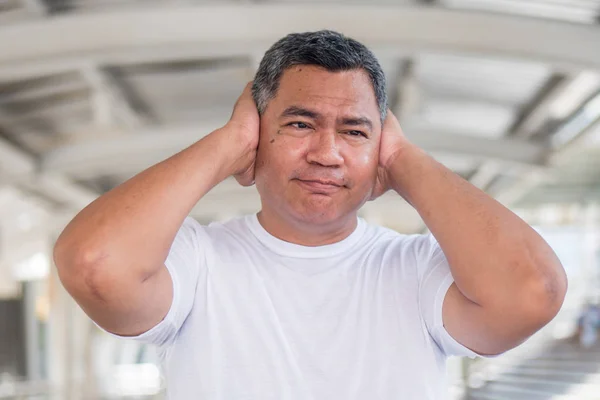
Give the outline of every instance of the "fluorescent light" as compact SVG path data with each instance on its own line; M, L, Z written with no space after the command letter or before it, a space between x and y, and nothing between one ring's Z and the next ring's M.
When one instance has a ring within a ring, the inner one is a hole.
M539 18L546 18L563 20L577 22L590 23L594 23L595 14L593 6L583 7L573 7L572 5L564 4L536 2L528 2L520 0L446 0L442 2L452 7L468 8L506 13L522 14Z

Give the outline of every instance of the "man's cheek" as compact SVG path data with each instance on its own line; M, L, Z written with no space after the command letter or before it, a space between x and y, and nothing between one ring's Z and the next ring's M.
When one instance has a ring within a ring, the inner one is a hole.
M378 153L374 151L366 152L359 155L355 157L355 161L354 163L356 168L359 169L367 174L371 174L377 169L378 161Z

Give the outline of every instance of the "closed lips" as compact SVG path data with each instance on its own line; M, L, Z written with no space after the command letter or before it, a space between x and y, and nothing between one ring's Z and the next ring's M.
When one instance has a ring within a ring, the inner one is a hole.
M343 186L343 185L333 181L318 180L310 179L298 179L301 180L303 182L309 183L313 183L322 185L327 186L337 186L335 187Z

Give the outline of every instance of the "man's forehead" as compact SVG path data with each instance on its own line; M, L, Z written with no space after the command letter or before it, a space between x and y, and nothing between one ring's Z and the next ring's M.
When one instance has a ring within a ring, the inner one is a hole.
M356 88L372 87L368 73L362 69L357 69L334 71L330 71L322 67L310 65L296 65L285 70L280 79L280 87L298 88L301 87L325 89L327 87L334 87L341 84L347 85L349 83Z
M377 102L372 84L366 71L360 69L335 72L331 72L321 67L300 65L287 69L282 76L276 97L280 99L280 105L286 108L291 104L309 106L315 102L331 105L337 107L348 108L347 112L353 113L353 108L360 108L356 112L369 112L379 114Z

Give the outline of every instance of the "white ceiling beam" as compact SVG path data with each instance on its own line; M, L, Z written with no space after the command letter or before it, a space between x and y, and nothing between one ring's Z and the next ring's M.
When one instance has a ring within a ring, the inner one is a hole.
M0 182L2 182L4 178L15 175L24 176L31 174L35 171L36 167L33 158L14 145L3 139L0 139ZM0 109L0 126L6 129L15 130L23 129L14 125L8 114L4 110Z
M392 105L394 114L395 114L401 122L413 116L418 112L421 105L421 88L415 73L416 67L414 60L406 60L403 64L396 83L396 104Z
M91 191L73 182L68 178L63 175L43 172L31 179L27 179L19 183L19 185L33 191L40 192L47 198L51 199L54 202L63 204L73 211L78 211L85 207L98 197L98 194Z
M548 158L549 165L559 165L567 163L574 158L578 156L582 149L590 148L588 146L594 146L594 144L590 144L592 137L600 134L600 115L594 120L582 129L574 136L567 141L563 143L550 154Z
M91 137L75 143L61 146L41 156L41 168L45 171L60 173L65 173L82 178L89 178L105 174L129 175L139 172L187 147L207 134L222 126L225 121L214 121L204 123L200 126L175 126L149 127L133 133L110 130L105 133L97 132Z
M31 13L37 16L44 16L48 14L48 6L44 0L20 0L24 7Z
M600 117L597 120L578 133L573 139L557 148L552 149L548 154L546 158L548 167L569 163L575 157L579 156L582 146L585 146L586 140L600 131ZM546 173L552 169L544 170L533 170L523 175L519 181L511 187L507 188L498 194L497 198L505 204L513 204L520 200L535 188L548 182L552 178ZM581 196L580 198L565 196L562 200L569 201L581 201ZM587 188L581 190L592 191L595 189ZM548 199L550 202L558 199Z
M72 182L67 178L59 174L47 173L39 168L39 164L35 157L16 147L4 139L0 139L0 185L4 184L20 186L41 193L48 200L57 203L65 204L74 209L80 209L84 207L96 198L97 194L90 191ZM0 126L7 116L0 109ZM11 125L12 129L19 133L20 128Z
M494 139L457 134L448 132L422 131L407 132L406 136L414 143L428 151L464 156L475 161L493 161L505 165L525 166L535 168L544 166L549 149L545 146L517 139L506 138Z
M21 127L30 123L37 118L63 116L66 114L71 115L81 113L81 114L85 113L89 110L88 106L85 102L74 100L68 100L70 101L50 102L40 103L38 107L24 110L20 110L15 112L3 120L4 122L4 126L13 127L19 127L20 130L24 130Z
M22 8L15 8L0 12L0 27L4 27L13 24L17 24L30 19L31 15L26 9Z
M94 92L94 118L99 125L120 125L132 129L138 128L146 124L144 118L134 108L123 91L106 70L103 69L97 65L87 65L80 70L84 78L90 85Z
M0 183L1 183L9 179L9 177L20 176L28 176L34 173L35 169L35 164L31 158L13 145L4 140L0 140Z
M511 135L517 137L524 138L528 138L537 133L542 124L550 117L552 105L560 98L566 95L567 90L572 83L577 79L580 74L569 74L556 82L549 89L533 106L529 111L518 123L512 130Z
M102 65L155 61L165 57L206 58L254 54L288 33L328 28L341 31L364 42L375 50L413 52L429 50L482 55L548 62L561 69L600 69L600 53L596 50L600 39L600 30L593 26L489 13L476 13L435 7L370 5L296 4L282 5L268 4L236 5L189 5L144 7L110 12L80 13L7 26L0 28L0 79L27 74L69 69L89 61ZM355 25L347 21L362 21Z
M53 83L37 86L31 85L31 87L21 87L14 91L3 93L0 99L0 107L13 103L32 102L44 99L44 98L82 91L88 89L88 86L80 82L64 81L63 82Z
M42 194L45 200L49 200L53 203L61 203L74 210L79 210L87 205L97 197L97 194L90 191L74 183L69 179L59 174L48 173L40 171L34 158L6 142L0 139L0 184L15 185Z
M549 118L552 105L558 98L565 95L567 89L580 74L568 74L560 79L551 78L553 79L547 83L550 85L547 90L536 99L534 104L529 107L526 114L522 116L506 135L508 136L525 140L536 134L544 122ZM507 203L521 196L529 189L533 187L540 182L540 171L526 172L512 188L501 188L494 190L495 193L489 193ZM485 161L469 179L470 182L482 190L487 190L492 182L501 174L506 172L502 165L491 161ZM551 153L550 148L548 151L548 157Z
M487 161L480 165L477 170L473 175L469 177L469 182L480 189L486 191L487 188L502 171L502 166L495 162L491 161Z
M41 165L44 171L67 174L81 178L87 178L104 174L129 174L138 172L174 154L198 140L204 135L222 126L223 122L216 121L198 126L168 126L146 129L130 134L121 134L113 132L107 136L98 135L94 138L60 147L42 156ZM440 154L448 153L462 156L481 161L491 159L505 165L524 165L528 167L542 167L545 161L546 147L515 139L494 140L442 132L415 131L406 130L406 134L414 143L433 153Z
M541 171L532 170L522 176L522 178L508 188L503 189L494 196L498 201L507 206L510 206L514 204L522 198L534 188L544 183L548 178L547 174Z

